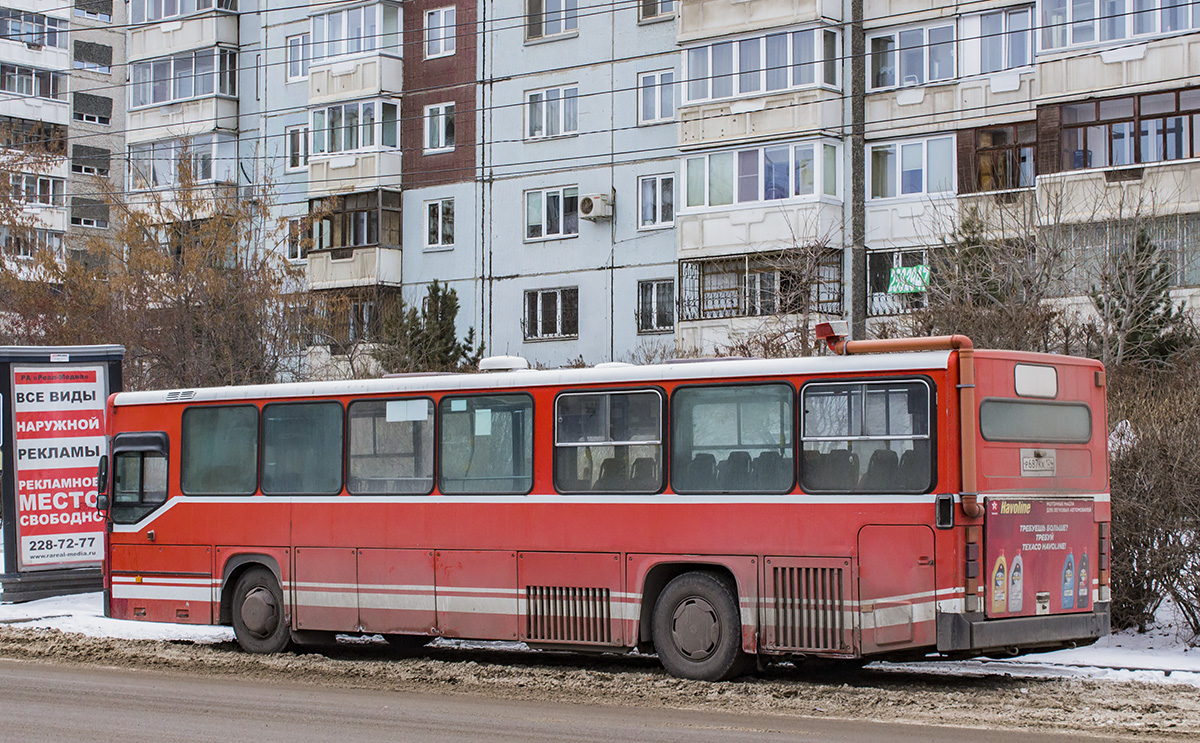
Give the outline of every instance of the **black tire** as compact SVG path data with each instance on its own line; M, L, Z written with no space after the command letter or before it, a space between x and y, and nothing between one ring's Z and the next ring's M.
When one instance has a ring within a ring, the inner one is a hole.
M656 651L661 663L671 674L682 678L712 681L728 680L741 674L747 666L748 656L742 651L742 629L738 599L735 591L727 581L707 572L689 572L675 578L667 584L655 605L652 624L652 635Z
M273 573L264 567L256 567L248 570L239 579L234 591L231 609L235 637L240 646L247 652L266 654L282 652L290 643L290 634L282 592Z

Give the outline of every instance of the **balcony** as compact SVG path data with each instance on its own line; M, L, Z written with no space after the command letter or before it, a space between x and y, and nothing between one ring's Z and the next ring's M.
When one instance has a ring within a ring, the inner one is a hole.
M1030 119L1034 100L1038 94L1037 78L1032 67L1019 69L960 78L955 81L889 89L867 94L865 104L867 137L883 135L894 137L924 134L934 130L955 128L960 123L975 120L990 124Z
M1169 87L1179 87L1190 83L1184 78L1175 77L1176 71L1186 74L1200 70L1200 47L1193 33L1137 43L1136 39L1124 39L1115 46L1096 48L1090 53L1083 53L1079 48L1068 48L1052 55L1045 52L1039 53L1037 71L1041 97L1059 99L1070 96L1084 97L1095 90L1104 95L1115 91L1144 92L1144 86L1156 85L1161 88L1164 78L1172 78Z
M1200 158L1114 168L1071 171L1037 177L1036 191L1037 207L1049 224L1105 221L1114 219L1159 217L1200 212Z
M313 105L367 97L397 95L402 91L403 65L402 59L375 51L351 57L340 57L314 62L309 69L309 103Z
M221 44L236 47L239 42L237 14L221 11L214 11L203 15L175 18L143 25L134 25L128 30L127 57L130 62L145 59L166 56L178 52Z
M339 248L309 252L307 268L308 287L313 291L381 285L399 286L401 280L401 253L400 249L375 246Z
M236 98L217 96L208 96L129 111L126 115L127 139L130 144L173 138L188 137L216 130L237 131L238 102Z
M803 202L761 202L749 205L732 206L726 209L676 214L676 226L679 242L679 256L680 260L785 248L810 241L819 241L831 245L842 245L842 204L838 201L822 200Z
M831 0L756 0L750 3L743 0L681 0L677 22L678 40L684 42L742 32L753 32L772 27L825 19L837 22L841 20L842 3Z
M809 134L840 130L843 120L843 99L839 92L823 88L809 88L768 94L755 97L709 101L681 106L678 112L680 127L680 148L685 150L697 147L770 139L801 132Z
M308 185L310 196L374 189L389 186L400 186L402 155L400 149L383 149L373 151L369 150L310 156Z

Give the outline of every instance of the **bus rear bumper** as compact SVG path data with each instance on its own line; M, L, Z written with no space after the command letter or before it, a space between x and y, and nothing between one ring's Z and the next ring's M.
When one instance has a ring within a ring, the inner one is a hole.
M1089 644L1111 632L1109 604L1096 602L1093 612L988 620L981 614L963 614L941 613L937 619L937 645L939 653L983 653L994 651L1008 654Z

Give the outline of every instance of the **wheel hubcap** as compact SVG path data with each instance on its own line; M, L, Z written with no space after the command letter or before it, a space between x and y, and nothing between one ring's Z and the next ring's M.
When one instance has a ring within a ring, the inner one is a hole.
M720 620L714 607L707 601L698 597L692 597L681 602L674 612L671 631L673 641L677 649L690 660L701 661L713 654L718 644L721 632Z
M262 587L256 587L246 595L241 608L241 616L243 623L248 630L258 636L270 635L278 623L278 610L273 596L270 591Z

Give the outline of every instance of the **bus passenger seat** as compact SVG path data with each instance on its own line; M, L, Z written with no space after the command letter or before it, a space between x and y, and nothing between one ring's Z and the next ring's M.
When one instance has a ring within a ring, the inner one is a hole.
M752 478L755 488L765 490L778 491L790 486L791 476L788 470L788 460L784 460L778 452L772 451L764 451L755 458L752 465Z
M901 454L899 466L899 475L900 487L907 492L916 492L925 490L930 484L930 460L928 442L921 440L914 440L913 448Z
M593 487L594 491L617 491L624 490L629 482L625 472L623 464L615 458L609 457L602 462L598 479Z
M828 478L823 460L824 456L819 450L802 450L802 482L806 490L823 490L828 488Z
M657 490L659 483L657 471L657 463L653 458L647 457L637 458L633 463L630 481L630 490L639 491Z
M825 487L830 490L849 491L854 489L858 481L858 471L857 457L847 449L834 449L826 454L824 458Z
M859 489L868 492L881 492L900 487L899 478L899 458L895 451L887 449L880 449L873 452L869 460L867 469L859 483Z
M732 451L725 460L721 462L718 469L719 473L720 488L724 491L744 491L752 489L753 485L750 481L750 471L751 459L749 453L745 451Z
M715 457L712 453L696 453L693 458L690 475L687 481L688 490L717 490L717 475Z

